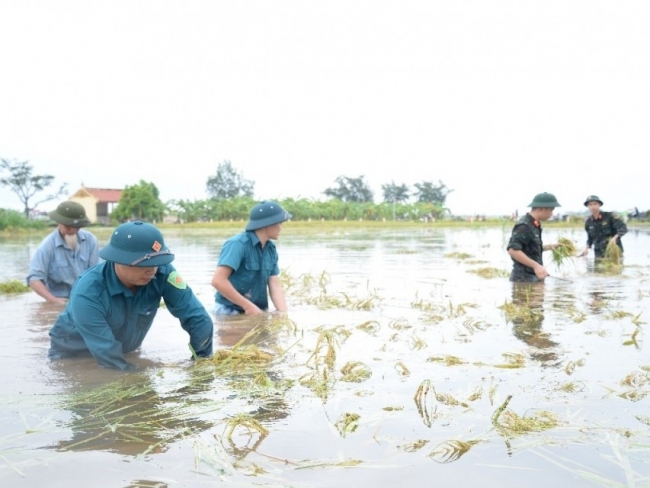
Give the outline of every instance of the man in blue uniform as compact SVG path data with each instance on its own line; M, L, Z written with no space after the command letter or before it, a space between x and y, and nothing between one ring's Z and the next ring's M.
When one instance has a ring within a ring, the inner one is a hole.
M79 275L86 270L99 262L97 240L92 233L80 229L90 224L83 206L77 202L67 201L60 204L57 209L49 213L50 218L58 224L56 230L43 239L31 260L26 283L40 296L50 303L65 304L65 300L69 297L72 286Z
M124 355L139 348L151 327L162 298L171 314L180 320L181 327L189 334L191 347L200 358L212 356L213 322L207 311L171 264L175 257L165 245L161 232L151 224L136 221L123 224L116 228L108 244L98 253L105 261L95 266L80 276L73 288L66 309L61 313L50 331L51 345L48 357L55 359L91 354L102 367L125 370L136 368L125 359Z
M216 290L217 314L232 315L240 314L253 315L259 314L268 309L268 300L269 294L276 310L283 312L287 310L284 292L279 279L278 256L275 244L271 241L278 239L283 222L290 219L291 215L275 201L264 201L253 207L245 231L230 238L222 246L216 270L212 279L212 284Z
M531 210L522 217L514 226L508 245L507 250L513 261L513 269L510 276L510 282L541 282L549 275L543 264L542 253L546 250L554 249L558 244L543 245L542 240L542 228L540 222L548 220L552 215L555 207L561 207L554 195L546 192L536 195L530 204Z
M586 246L579 256L586 256L590 248L593 244L595 257L600 258L604 257L607 246L610 242L619 246L622 253L623 249L621 239L627 232L627 227L624 221L611 212L605 212L600 210L603 203L598 196L592 195L585 200L584 204L589 210L591 214L585 221L585 230L588 236Z

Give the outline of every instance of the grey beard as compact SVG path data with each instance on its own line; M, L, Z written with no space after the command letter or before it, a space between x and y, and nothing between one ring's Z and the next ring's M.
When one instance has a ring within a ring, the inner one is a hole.
M72 250L76 249L78 243L78 239L76 234L74 235L66 235L65 234L64 239L66 243Z

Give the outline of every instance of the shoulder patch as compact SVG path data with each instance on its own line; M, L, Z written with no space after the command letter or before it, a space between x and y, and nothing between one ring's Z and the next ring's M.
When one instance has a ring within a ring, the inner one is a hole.
M173 271L168 277L167 280L171 285L179 289L184 289L188 288L186 283L177 271Z

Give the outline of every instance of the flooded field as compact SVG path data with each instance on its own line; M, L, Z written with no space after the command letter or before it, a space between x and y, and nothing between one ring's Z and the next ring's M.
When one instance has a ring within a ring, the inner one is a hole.
M215 323L215 359L191 362L187 335L163 306L140 351L128 359L147 368L132 374L104 370L89 358L51 362L47 358L49 329L60 310L32 294L0 295L0 311L3 317L2 380L0 388L0 484L5 487L39 486L150 487L253 486L458 486L463 487L650 486L650 356L644 343L650 315L650 236L646 230L632 230L624 237L625 263L622 267L595 268L592 256L548 266L552 275L543 286L513 287L506 276L512 266L505 250L511 225L501 228L453 228L297 230L288 222L278 243L283 280L291 310L286 316L271 313L257 318L236 317ZM214 302L210 282L221 243L233 232L197 230L165 230L166 242L176 255L175 266L209 310ZM24 279L31 255L41 237L0 240L5 279ZM583 229L544 229L545 243L566 237L584 246Z

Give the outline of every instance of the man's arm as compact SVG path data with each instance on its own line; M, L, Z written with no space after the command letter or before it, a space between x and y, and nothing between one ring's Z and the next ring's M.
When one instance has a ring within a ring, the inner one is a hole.
M227 299L231 302L237 305L243 309L246 315L256 315L262 313L260 309L252 302L238 292L230 282L228 278L229 278L233 271L233 269L227 266L217 266L211 282L212 286Z
M40 296L50 303L63 305L67 301L63 298L57 297L53 295L42 281L34 278L29 280L29 284L30 288Z
M285 298L283 288L279 279L279 275L274 275L269 278L268 284L269 294L271 299L277 311L286 312L288 309Z
M198 357L211 357L213 353L213 324L212 319L192 290L170 264L170 271L166 278L162 296L169 311L174 317L178 318L182 327L190 336L190 345Z
M50 242L46 240L39 246L31 260L27 278L27 283L30 288L49 303L60 304L66 304L65 299L56 296L52 294L45 284L47 279L49 264L54 258L54 254L51 248L44 244Z

